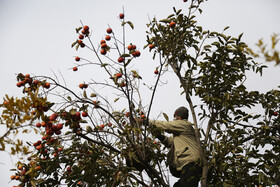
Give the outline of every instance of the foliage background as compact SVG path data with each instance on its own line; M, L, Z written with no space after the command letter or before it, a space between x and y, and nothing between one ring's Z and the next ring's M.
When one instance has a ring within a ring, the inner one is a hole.
M71 68L73 65L75 55L88 55L88 51L83 54L83 50L76 51L69 46L76 39L75 28L79 25L81 20L93 29L93 33L96 38L95 42L99 41L105 34L108 24L115 30L120 29L119 23L116 18L124 6L125 10L126 18L134 22L135 30L128 33L127 39L140 46L145 46L145 33L149 19L155 16L159 19L163 18L172 13L172 7L174 6L178 9L187 5L180 0L174 0L132 1L125 0L115 1L89 1L84 0L79 2L62 0L58 2L53 0L49 1L40 1L30 0L22 1L16 0L12 1L4 0L0 0L0 23L2 28L0 31L0 53L1 57L0 64L0 95L1 99L5 94L16 96L21 96L21 91L16 86L15 73L33 73L37 75L53 75L53 71L57 74L61 71L70 88L78 89L77 85L84 80L88 80L93 72L98 74L98 71L81 69L73 75ZM280 2L276 0L269 0L265 1L261 0L210 0L202 5L203 13L198 19L198 23L206 29L215 30L219 32L226 26L230 26L230 29L225 32L229 35L237 36L244 31L243 40L252 47L262 37L269 42L269 36L274 32L279 33L280 29L279 19L280 15L278 9ZM171 116L175 108L186 102L184 97L178 97L180 91L176 77L168 72L163 78L168 84L163 86L157 91L154 106L151 116L156 118L162 111ZM263 78L257 79L250 75L248 82L248 89L253 88L260 91L265 91L275 88L279 85L279 67L274 67L274 64L268 64L271 68L265 71ZM140 63L137 67L142 72L143 82L147 82L154 79L153 70L157 64L153 63L150 55L146 49L139 60L138 59L133 63ZM0 186L6 186L9 181L9 176L13 173L8 171L17 160L9 157L8 153L0 152L1 161L0 162ZM177 90L172 93L167 90Z

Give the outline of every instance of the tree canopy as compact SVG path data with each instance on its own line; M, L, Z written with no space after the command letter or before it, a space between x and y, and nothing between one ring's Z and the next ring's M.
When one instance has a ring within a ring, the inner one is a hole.
M71 186L169 186L169 178L170 174L166 165L166 149L156 141L153 132L157 129L148 123L153 105L154 98L162 77L167 72L172 71L177 77L191 113L191 118L193 122L202 157L203 171L201 181L202 186L250 186L279 184L279 151L280 92L277 88L264 93L246 88L247 73L252 72L261 76L266 66L256 61L262 54L266 61L274 61L279 65L279 54L277 50L278 35L272 35L272 50L268 50L261 40L258 45L261 52L253 52L242 39L242 34L234 37L226 35L227 26L222 33L203 29L196 20L196 15L202 13L200 6L204 0L189 0L187 12L173 8L174 13L163 19L152 19L148 25L145 50L153 53L153 59L158 65L154 72L156 78L153 85L148 85L150 96L147 103L144 103L141 90L142 79L141 74L135 67L134 60L143 56L142 46L126 41L126 33L128 29L134 29L134 24L125 18L124 12L119 15L123 36L119 38L114 34L114 28L108 28L106 37L97 44L93 42L90 26L82 24L76 29L77 37L71 47L77 50L87 50L96 56L94 61L77 55L73 72L80 68L94 66L104 73L104 80L92 79L79 84L80 92L72 90L56 77L41 76L19 73L17 77L17 85L23 92L21 99L6 95L1 106L2 112L0 123L6 127L6 131L0 138L1 151L8 151L12 154L22 154L29 158L25 162L19 161L11 180L19 180L19 186L57 186L64 184ZM39 139L35 142L26 142L17 135L19 134L38 134ZM116 97L105 95L112 92ZM163 112L165 119L169 120L168 116ZM194 98L198 98L198 102L194 102Z

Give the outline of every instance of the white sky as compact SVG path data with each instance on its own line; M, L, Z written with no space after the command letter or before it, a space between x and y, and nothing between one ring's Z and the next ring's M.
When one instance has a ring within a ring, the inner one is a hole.
M152 60L148 50L143 51L142 47L146 44L146 25L149 15L152 19L155 15L158 19L164 18L173 12L172 7L174 6L178 9L186 7L186 3L181 0L143 0L139 1L133 0L107 0L103 1L91 0L62 0L58 1L52 0L0 0L0 72L0 103L5 94L21 97L21 91L16 86L15 74L20 72L38 75L48 75L53 76L52 70L57 74L61 71L69 87L76 87L80 82L89 80L99 75L96 69L80 68L75 74L71 69L74 63L74 56L78 55L90 57L89 51L72 49L71 44L76 38L75 28L80 26L80 20L92 29L95 44L104 37L109 24L116 32L120 31L120 23L117 17L124 6L126 18L134 23L135 30L127 29L127 43L135 43L141 51L142 55L135 63L139 63L137 68L145 70L140 73L146 82L154 78L153 71L158 64ZM251 47L262 37L268 42L272 33L280 33L280 0L210 0L202 6L204 12L198 19L203 28L221 32L226 25L231 27L225 34L236 36L243 32L243 38ZM167 74L162 78L169 83L162 87L157 93L152 115L156 118L162 111L172 116L174 110L185 103L184 96L178 97L180 90L176 78L171 74ZM249 88L264 91L275 88L279 85L279 78L280 68L272 66L262 78L249 77ZM12 174L9 170L17 160L11 160L7 153L0 152L0 186L13 186L13 182L7 185Z

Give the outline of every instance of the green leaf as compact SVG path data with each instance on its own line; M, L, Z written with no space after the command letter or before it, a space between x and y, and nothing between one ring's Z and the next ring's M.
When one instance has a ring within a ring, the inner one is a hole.
M107 63L103 63L102 62L101 67L104 67L108 65Z
M179 15L181 13L182 9L179 9L176 13L176 15Z
M89 133L93 132L93 129L89 126L87 126L86 129L87 132Z
M130 57L130 54L124 54L122 55L120 56L122 57Z
M165 113L163 113L164 118L168 121L169 121L169 118L167 114Z
M72 109L69 111L71 115L75 115L76 113L76 109Z
M117 98L113 101L116 102L121 98Z
M134 26L132 22L128 21L125 23L128 23L133 30L134 28Z
M71 47L73 48L78 42L78 40L76 40L76 41L72 43Z
M83 27L80 27L76 28L76 33L78 33L82 28Z
M170 23L170 20L168 19L163 19L158 22L169 23Z
M132 59L128 59L127 64L126 62L124 66L125 68L128 64L129 66L129 62L130 63Z
M228 30L226 29L230 28L230 26L226 26L223 31Z
M87 98L87 95L85 90L84 89L83 96L85 98Z

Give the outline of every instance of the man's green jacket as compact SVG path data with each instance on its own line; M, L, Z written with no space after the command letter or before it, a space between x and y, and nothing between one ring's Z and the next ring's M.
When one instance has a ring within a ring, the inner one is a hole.
M199 147L195 137L195 132L193 126L189 121L185 120L163 121L156 120L152 120L149 122L164 130L165 132L173 134L173 136L169 137L165 137L165 138L162 143L169 148L171 148L173 143L174 143L174 160L173 162L177 170L178 171L183 170L182 169L185 165L189 163L198 161L201 158L199 152ZM172 154L167 154L170 155Z

